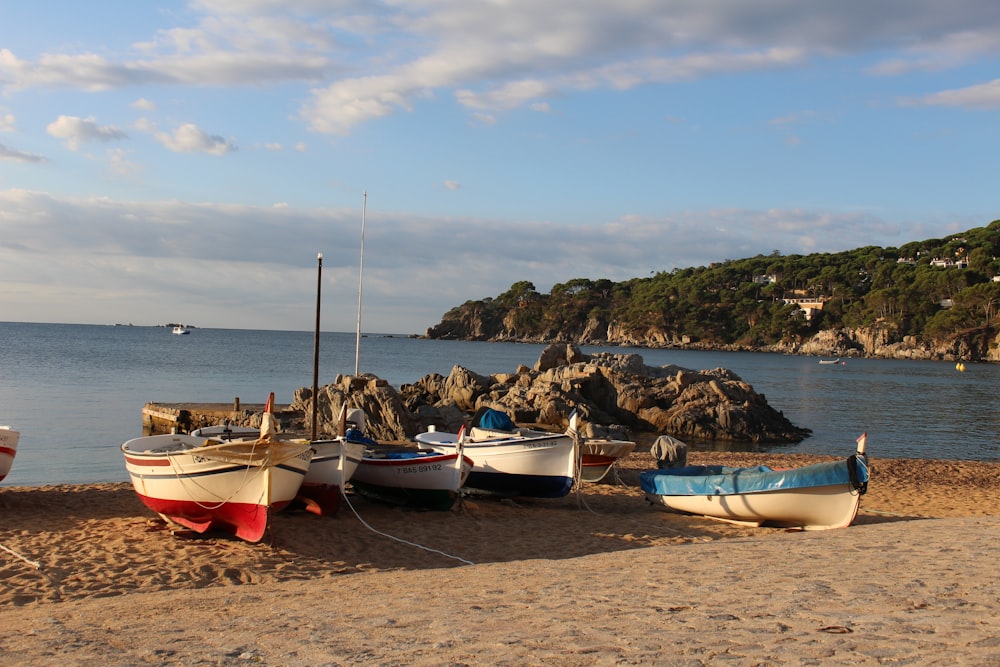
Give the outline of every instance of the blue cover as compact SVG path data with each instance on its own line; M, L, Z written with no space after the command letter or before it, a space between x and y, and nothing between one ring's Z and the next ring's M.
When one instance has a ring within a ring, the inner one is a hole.
M377 442L367 437L358 429L351 428L347 430L344 437L348 442L369 445L376 445Z
M845 460L815 464L799 468L775 471L765 466L746 468L735 468L720 466L691 466L673 469L660 469L643 472L640 477L640 486L645 493L668 496L709 496L747 494L792 489L848 484L852 484L859 488L868 481L868 467L864 456L853 456Z
M479 422L479 427L492 430L509 431L514 431L517 427L506 413L492 409L486 409L480 417Z

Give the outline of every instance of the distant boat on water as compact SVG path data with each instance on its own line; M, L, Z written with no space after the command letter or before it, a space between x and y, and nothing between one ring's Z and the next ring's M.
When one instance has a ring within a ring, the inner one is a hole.
M185 335L190 334L190 330L186 328L182 325L177 325L172 328L172 333L176 335Z
M823 359L819 360L819 365L846 365L846 362L841 360L840 357L836 359L832 360Z

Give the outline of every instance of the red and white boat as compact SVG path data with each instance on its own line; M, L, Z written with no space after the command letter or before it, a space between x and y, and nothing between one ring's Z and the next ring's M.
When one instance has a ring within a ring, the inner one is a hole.
M636 443L630 440L596 439L584 439L581 448L580 474L583 482L600 482L612 470L619 460L627 456L635 449Z
M305 505L308 510L323 516L333 516L339 509L346 484L351 480L359 466L365 449L365 444L350 442L341 437L314 441L286 436L280 433L275 436L280 441L302 443L312 448L310 464L296 498ZM251 427L221 425L196 429L191 435L197 437L208 437L230 442L245 442L254 438L257 432Z
M309 442L301 440L281 440L273 437L273 418L267 409L259 438L252 440L225 441L180 434L156 435L132 439L121 445L128 473L139 498L147 507L167 520L200 533L210 530L222 530L250 542L258 542L264 535L270 514L287 506L297 495L309 468L313 452Z
M16 454L20 433L12 429L8 426L0 426L0 481L3 481L9 472Z

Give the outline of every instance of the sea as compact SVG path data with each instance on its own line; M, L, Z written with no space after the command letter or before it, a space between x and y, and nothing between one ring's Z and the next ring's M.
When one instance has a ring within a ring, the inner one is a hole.
M147 402L206 403L263 403L272 390L279 404L291 402L295 389L312 386L315 341L313 332L194 328L189 335L175 335L169 327L19 323L0 322L0 422L21 432L18 453L4 487L128 481L119 445L142 434L141 410ZM694 370L725 368L735 372L796 425L813 430L801 443L760 446L744 443L710 445L715 449L847 456L854 451L856 439L866 431L870 457L1000 461L1000 365L967 363L963 372L952 362L869 359L848 359L842 364L820 365L817 357L761 353L582 346L584 353L603 351L639 355L651 367L672 364ZM432 373L447 375L456 364L481 374L512 372L521 364L532 366L546 345L432 340L408 336L322 332L319 341L319 385L356 369L379 376L397 388Z

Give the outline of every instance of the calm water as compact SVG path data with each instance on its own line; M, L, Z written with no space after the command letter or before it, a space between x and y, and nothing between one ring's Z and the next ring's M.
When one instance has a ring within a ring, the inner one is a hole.
M230 402L237 396L245 403L262 403L272 390L280 403L290 402L294 389L312 385L313 333L211 329L196 329L188 336L173 335L169 328L11 323L0 323L0 424L8 424L22 433L18 454L5 486L128 480L118 447L126 439L141 435L141 409L146 402ZM815 358L755 353L705 352L586 347L586 353L601 350L640 353L649 365L676 364L690 369L728 368L741 376L796 425L813 429L813 435L797 445L770 448L797 453L849 454L856 437L867 430L870 453L875 457L942 458L1000 461L1000 406L995 395L1000 382L1000 365L969 364L964 374L945 362L851 360L844 366L820 366ZM544 345L436 341L368 335L362 339L360 370L378 375L397 387L433 372L447 374L456 363L480 373L511 372L520 364L534 365ZM332 381L338 373L354 372L355 335L324 332L320 344L320 385Z

